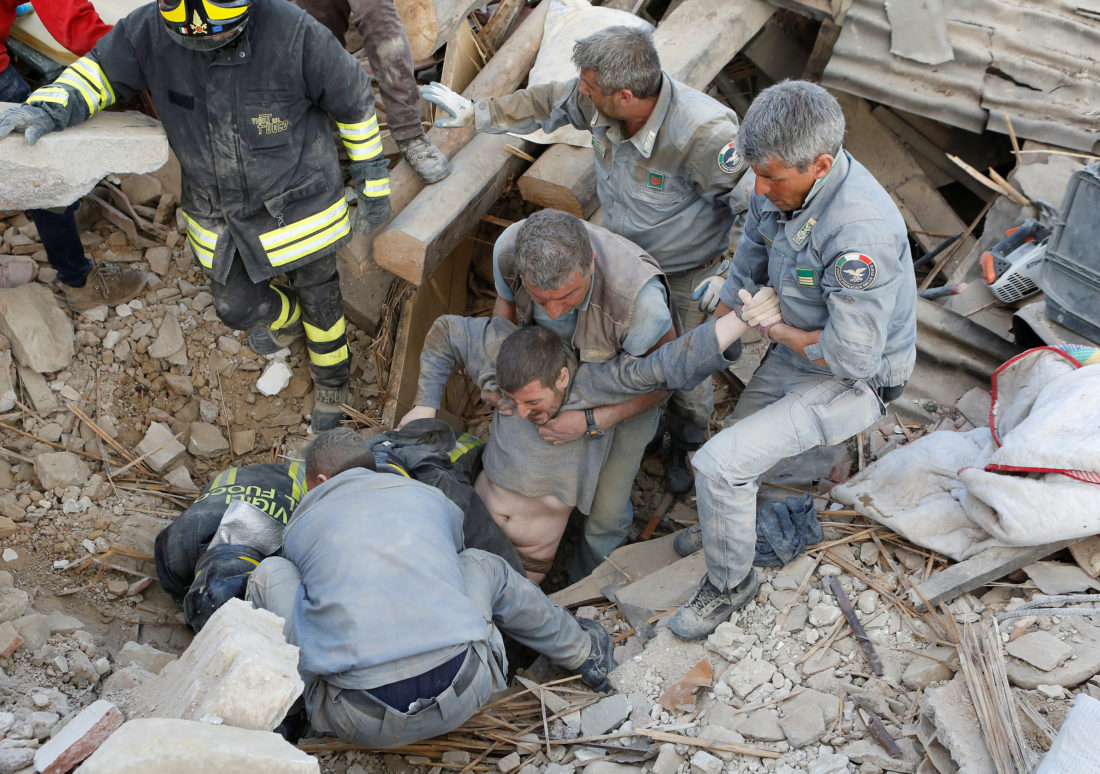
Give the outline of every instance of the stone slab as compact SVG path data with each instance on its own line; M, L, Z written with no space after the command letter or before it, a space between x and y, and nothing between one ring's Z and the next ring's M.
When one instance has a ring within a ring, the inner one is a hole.
M164 667L158 677L141 688L139 716L197 720L209 716L220 717L225 724L253 730L269 731L279 724L304 687L297 670L298 648L287 643L282 632L283 620L269 611L254 608L243 600L231 599L216 611L180 658Z
M36 752L34 758L35 767L40 774L64 774L93 753L115 731L123 724L124 720L121 713L115 705L105 700L97 700L87 707Z
M74 355L74 334L72 324L68 316L61 310L49 289L40 283L31 283L12 289L0 289L0 332L10 341L13 354L18 363L40 373L49 373L65 369ZM6 168L0 179L5 179L8 175ZM4 162L0 160L0 169ZM0 140L0 145L7 141Z
M949 682L939 687L926 690L921 696L920 703L922 713L933 722L937 740L961 769L969 774L995 774L996 769L985 745L983 732L973 707L973 703L964 677L960 672Z
M277 734L178 719L135 719L126 723L107 740L80 768L81 774L190 774L197 772L262 772L266 774L319 774L320 768L317 760L296 748Z
M1025 662L1043 671L1049 671L1057 667L1073 653L1073 647L1047 632L1040 630L1028 633L1008 643L1005 649L1008 654Z
M628 609L644 621L660 610L675 608L687 601L695 590L706 571L703 553L699 552L662 568L631 584L613 591L610 595L621 609ZM640 623L628 614L631 623L637 627Z
M17 370L19 381L23 391L28 396L31 407L40 414L44 415L60 408L60 403L43 376L31 368L19 366Z
M161 471L168 467L187 450L175 437L168 425L160 422L152 422L143 440L137 444L136 450L139 455L150 455L144 459L154 470Z
M1080 567L1075 564L1051 561L1039 561L1022 568L1044 594L1055 595L1087 591L1091 589L1100 589L1100 582L1092 578Z
M1045 671L1016 658L1006 659L1006 672L1011 683L1025 689L1036 689L1038 685L1059 685L1070 688L1090 679L1100 671L1100 628L1088 625L1082 621L1074 620L1073 625L1081 635L1081 642L1074 642L1072 646L1073 658L1069 658L1060 666ZM1011 655L1011 646L1025 638L1021 637L1009 644L1006 648Z
M35 457L34 464L35 473L42 486L47 489L58 489L74 486L83 486L91 476L91 471L88 465L79 457L71 452L59 451L42 453Z
M5 171L0 177L0 210L22 210L30 208L63 207L89 193L102 178L110 174L151 172L163 166L168 160L169 145L161 123L139 112L101 112L84 123L43 136L34 146L28 146L22 134L13 134L0 141L0 167ZM0 113L11 107L9 103L0 103Z

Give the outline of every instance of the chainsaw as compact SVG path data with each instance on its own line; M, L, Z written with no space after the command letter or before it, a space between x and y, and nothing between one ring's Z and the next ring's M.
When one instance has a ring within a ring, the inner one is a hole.
M1006 304L1018 301L1039 291L1038 281L1051 232L1050 228L1034 218L1027 218L1019 225L1007 231L1006 236L989 250L982 253L980 259L982 277L997 300Z

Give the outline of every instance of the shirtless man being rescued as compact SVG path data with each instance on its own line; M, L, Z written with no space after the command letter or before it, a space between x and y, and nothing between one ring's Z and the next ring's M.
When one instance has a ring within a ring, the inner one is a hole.
M622 355L604 363L580 363L571 347L551 331L535 326L518 327L504 317L472 318L450 315L438 317L427 335L422 352L416 405L398 424L436 415L449 376L460 367L485 391L505 396L494 412L480 474L474 486L493 517L516 546L531 581L541 582L553 561L556 550L573 507L585 512L590 503L615 430L595 431L578 440L553 444L542 440L537 429L566 409L584 410L625 400L646 392L691 388L715 372L733 365L723 354L751 325L764 329L780 320L779 304L773 289L765 287L753 295L742 289L744 322L733 314L718 318L640 358Z

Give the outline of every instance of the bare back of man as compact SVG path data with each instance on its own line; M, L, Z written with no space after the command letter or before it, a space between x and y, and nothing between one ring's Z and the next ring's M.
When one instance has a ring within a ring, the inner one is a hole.
M551 566L558 545L573 507L552 494L534 497L522 495L492 482L483 470L475 481L475 490L484 502L492 517L515 546L524 565L527 577L535 583L541 583Z

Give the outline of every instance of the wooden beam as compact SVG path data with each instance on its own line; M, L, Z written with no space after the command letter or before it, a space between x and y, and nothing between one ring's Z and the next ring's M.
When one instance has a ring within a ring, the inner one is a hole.
M763 0L745 0L738 4L737 13L731 13L729 0L686 0L661 22L653 36L664 68L676 79L698 89L703 89L721 70L756 34L776 11L775 7ZM519 187L525 200L543 207L561 209L583 218L589 215L596 209L595 177L591 149L557 145L547 150L520 180Z
M920 609L925 609L925 602L933 607L1004 576L1075 543L1079 539L1070 539L1037 546L1017 547L997 547L988 549L970 558L948 567L917 586L915 591L910 592L913 603Z
M820 28L812 50L805 66L804 79L816 82L820 82L823 72L831 57L832 51L840 35L841 27L830 18L824 18Z
M462 240L528 162L508 149L508 145L528 154L535 144L506 135L483 134L477 137L452 160L453 170L449 177L424 189L390 224L374 241L374 258L380 266L415 284L421 284Z
M395 6L407 32L414 61L427 59L452 38L459 26L466 23L466 16L475 8L481 4L481 0L394 0Z
M450 260L444 263L435 274L404 303L401 310L401 316L390 369L391 378L383 408L383 427L391 427L413 406L419 374L419 357L427 333L435 319L442 314L465 314L467 299L467 281L473 254L473 244L462 243L455 250Z

